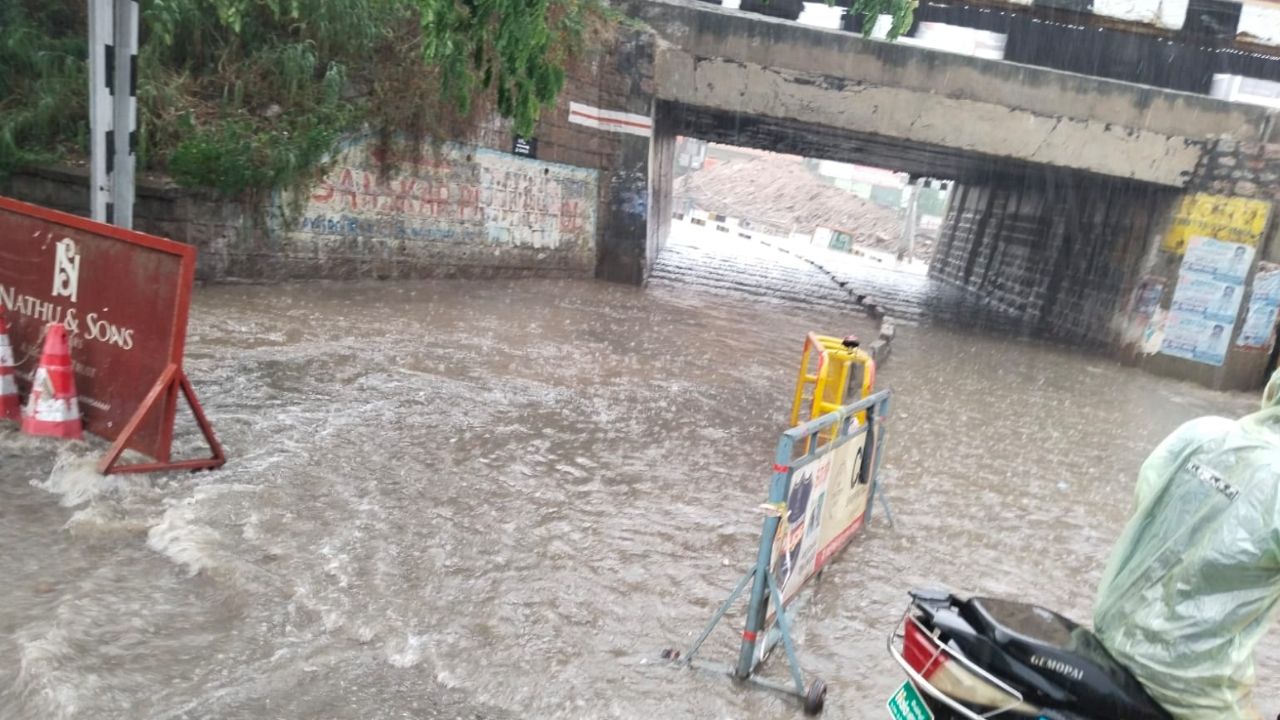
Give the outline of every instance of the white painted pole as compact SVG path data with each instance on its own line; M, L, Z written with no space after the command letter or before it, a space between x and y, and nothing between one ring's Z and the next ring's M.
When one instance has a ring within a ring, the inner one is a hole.
M112 152L111 133L113 123L111 85L113 81L114 50L112 46L113 26L112 0L88 0L89 38L88 52L89 80L90 170L90 210L92 219L110 223L110 156Z
M114 211L113 223L123 228L132 228L135 193L135 156L137 133L137 114L136 93L138 30L139 17L137 0L115 0L114 16L115 34L115 62L113 106L114 147L108 150L114 153L114 172L111 179L111 194Z
M897 257L901 260L909 257L913 249L916 221L916 216L919 194L919 185L923 180L913 179L905 186L906 202L903 214L903 222L902 233L898 244Z

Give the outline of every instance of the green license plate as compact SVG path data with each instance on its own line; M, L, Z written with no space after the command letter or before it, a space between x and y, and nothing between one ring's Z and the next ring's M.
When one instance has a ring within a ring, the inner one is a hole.
M916 689L910 682L906 682L887 702L888 709L895 720L933 720L933 715Z

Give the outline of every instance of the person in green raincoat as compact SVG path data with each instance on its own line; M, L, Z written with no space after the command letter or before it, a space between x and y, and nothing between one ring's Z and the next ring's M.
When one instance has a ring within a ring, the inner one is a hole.
M1211 416L1190 421L1166 438L1144 463L1139 473L1135 512L1113 552L1101 583L1094 620L1096 634L1115 658L1131 670L1152 696L1178 720L1259 720L1253 701L1254 650L1275 618L1280 601L1280 374L1277 370L1265 389L1261 411L1237 420Z

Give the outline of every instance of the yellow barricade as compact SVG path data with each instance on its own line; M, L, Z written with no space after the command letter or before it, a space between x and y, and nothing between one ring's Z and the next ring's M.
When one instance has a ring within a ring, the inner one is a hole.
M843 339L809 333L805 341L792 408L790 423L792 427L816 419L841 407L867 397L873 392L875 377L875 362L869 354L858 347L857 341L851 337ZM866 415L864 411L857 416L858 423L866 423Z

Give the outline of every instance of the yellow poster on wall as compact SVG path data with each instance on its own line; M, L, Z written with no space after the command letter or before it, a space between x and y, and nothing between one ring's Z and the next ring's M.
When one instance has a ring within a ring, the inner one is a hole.
M1184 196L1174 217L1173 225L1162 243L1162 249L1179 255L1184 253L1190 238L1198 236L1257 247L1266 228L1270 205L1265 201L1234 197L1197 193Z

